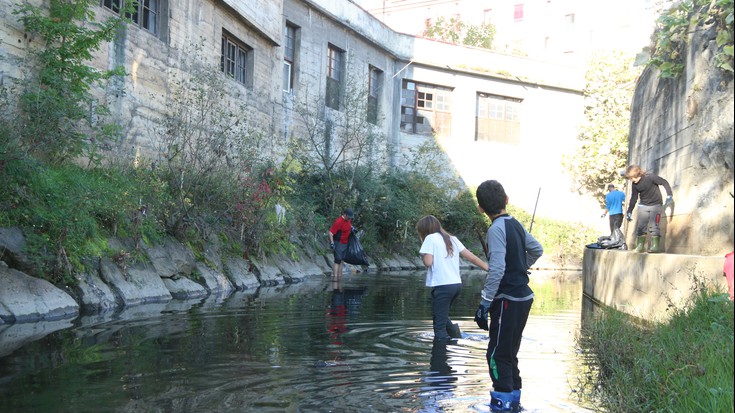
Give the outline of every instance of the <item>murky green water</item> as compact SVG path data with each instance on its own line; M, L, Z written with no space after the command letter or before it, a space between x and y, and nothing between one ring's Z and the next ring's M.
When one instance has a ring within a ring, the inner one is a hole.
M0 326L0 412L459 412L488 411L490 383L485 358L487 335L472 322L484 274L468 275L451 317L460 324L464 337L455 345L433 348L429 289L424 286L423 271L397 274L350 274L338 285L325 278L292 285L236 293L224 299L158 304L131 308L118 315L83 317L60 331L59 324L35 325L39 339L18 349L13 346L13 338L22 335L20 326ZM576 394L583 368L574 340L580 326L582 295L580 275L538 272L533 274L536 297L519 354L525 412L588 412Z

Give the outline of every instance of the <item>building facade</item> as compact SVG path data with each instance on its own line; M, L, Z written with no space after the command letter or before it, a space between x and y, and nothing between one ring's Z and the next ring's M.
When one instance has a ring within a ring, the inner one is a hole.
M119 156L154 158L160 156L163 119L169 116L177 89L196 67L226 79L228 99L236 103L246 121L267 137L266 156L282 160L291 137L305 133L304 107L327 123L352 115L351 109L359 107L371 133L380 138L372 160L385 168L401 168L417 147L435 140L448 155L447 171L457 172L459 179L471 188L486 179L499 179L507 188L513 204L530 211L538 205L538 215L577 221L600 216L597 201L576 194L559 161L576 144L577 128L583 119L583 68L428 40L396 32L351 0L223 0L185 1L150 0L123 33L96 55L93 65L101 70L123 65L128 75L122 80L110 82L100 95L124 130L125 139L118 144ZM31 41L13 14L13 1L1 0L0 78L6 86L24 79L23 63ZM119 13L118 1L101 0L95 12L98 19Z
M672 3L667 0L622 0L614 2L601 0L365 0L353 0L375 17L396 31L420 37L428 25L434 24L442 18L446 21L452 19L477 26L490 23L495 29L493 50L553 61L584 64L594 50L620 50L636 53L649 44L654 22L661 9Z

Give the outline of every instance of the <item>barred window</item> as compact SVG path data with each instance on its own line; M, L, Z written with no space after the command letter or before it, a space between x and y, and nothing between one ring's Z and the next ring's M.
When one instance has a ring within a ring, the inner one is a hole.
M373 124L377 124L379 115L379 102L380 92L382 89L383 75L383 71L373 66L369 66L368 91L367 114L367 120Z
M129 17L134 24L152 33L158 37L162 28L160 22L162 7L162 0L136 0L131 5L131 9L126 17ZM101 0L101 5L114 13L119 14L130 4L123 0Z
M519 99L483 93L477 93L477 100L476 131L475 141L485 141L516 145L520 143L521 100Z
M524 17L524 4L518 4L514 5L514 21L519 22L519 21L523 21Z
M291 92L293 88L296 54L296 37L298 28L290 23L286 23L284 30L284 41L285 39L284 50L283 77L283 90L287 92Z
M451 135L452 89L445 87L420 83L404 79L401 94L401 122L400 126L402 131L409 133L447 137Z
M233 36L223 30L221 52L221 71L227 76L247 86L250 86L250 73L252 48L251 48Z
M326 87L326 106L338 110L340 106L342 89L343 60L344 51L330 44L328 47L327 72Z

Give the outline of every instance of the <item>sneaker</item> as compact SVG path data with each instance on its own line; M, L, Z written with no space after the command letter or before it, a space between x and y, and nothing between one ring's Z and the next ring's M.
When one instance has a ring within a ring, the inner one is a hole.
M500 392L490 391L491 398L490 407L493 412L497 411L506 412L512 412L513 394L510 392Z

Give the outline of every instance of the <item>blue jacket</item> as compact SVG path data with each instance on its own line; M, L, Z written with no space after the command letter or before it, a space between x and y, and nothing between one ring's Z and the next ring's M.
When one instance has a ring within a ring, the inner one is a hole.
M606 205L606 209L608 210L610 215L615 215L623 213L623 204L625 200L625 193L616 189L614 189L607 194L605 198Z

